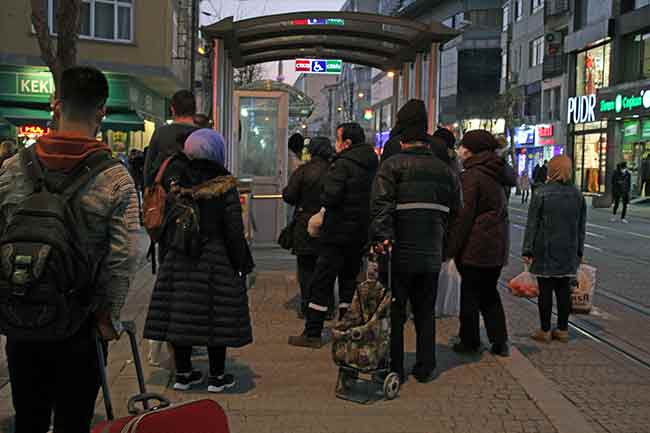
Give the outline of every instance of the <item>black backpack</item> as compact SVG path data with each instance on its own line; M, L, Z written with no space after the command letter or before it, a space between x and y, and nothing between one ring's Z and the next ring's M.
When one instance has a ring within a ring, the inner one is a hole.
M21 158L26 175L34 184L34 191L19 203L0 234L0 333L17 340L55 341L65 339L75 334L97 306L92 305L98 263L92 263L86 243L87 235L84 222L81 218L76 193L92 179L105 170L119 163L107 152L94 152L84 160L70 173L64 176L59 172L45 173L33 148L21 150Z

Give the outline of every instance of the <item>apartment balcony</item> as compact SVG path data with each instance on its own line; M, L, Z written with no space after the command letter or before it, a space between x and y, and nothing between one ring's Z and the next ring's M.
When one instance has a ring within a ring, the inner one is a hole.
M545 55L543 65L543 79L552 78L564 74L566 70L566 56L562 54L558 55L552 56Z
M552 17L567 14L570 12L570 4L569 0L545 0L545 17Z

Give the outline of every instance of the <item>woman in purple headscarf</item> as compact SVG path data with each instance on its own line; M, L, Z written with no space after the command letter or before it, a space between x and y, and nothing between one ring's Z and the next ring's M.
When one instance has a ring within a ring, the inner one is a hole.
M204 372L192 368L191 355L193 346L207 346L209 355L208 392L220 392L235 385L235 377L225 373L226 347L243 347L252 342L252 331L244 276L252 271L254 265L245 239L237 181L224 166L225 158L224 140L219 133L209 129L201 129L194 132L186 139L183 152L174 156L163 176L163 185L169 193L166 212L170 216L165 224L163 241L164 253L150 305L144 332L145 339L170 342L173 347L176 369L175 390L186 390L204 381ZM193 209L198 217L198 231L188 232L187 227L177 215L187 215L188 209ZM178 201L179 193L183 200Z

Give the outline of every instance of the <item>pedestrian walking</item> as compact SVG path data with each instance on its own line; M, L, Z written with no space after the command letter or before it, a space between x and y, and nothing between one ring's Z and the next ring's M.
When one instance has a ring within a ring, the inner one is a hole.
M146 188L151 187L153 183L158 170L165 160L176 153L183 150L184 141L190 133L198 129L194 122L194 117L196 114L196 104L194 94L188 90L181 90L172 95L171 105L171 109L173 120L172 124L164 125L156 129L150 141L145 161L144 172L144 184Z
M345 123L337 127L336 155L324 181L320 204L326 209L320 235L321 248L309 290L310 297L306 317L305 329L301 335L289 337L289 345L317 348L322 347L321 335L335 281L338 276L340 294L339 315L343 316L349 307L356 287L356 279L361 269L362 259L368 240L368 233L370 214L370 194L378 163L377 157L372 146L365 141L364 131L358 123Z
M627 162L621 162L617 167L612 178L612 186L613 200L614 202L612 222L616 222L616 217L619 206L622 202L621 222L627 224L628 220L626 219L628 204L629 204L631 188L631 175L627 167Z
M462 278L461 288L460 341L454 345L454 351L461 353L475 353L480 350L479 311L483 316L493 354L508 356L509 352L505 315L497 286L502 268L506 262L509 251L508 215L505 188L514 186L516 182L503 159L495 153L498 143L492 134L484 130L474 130L466 133L460 143L459 155L463 162L465 170L461 175L464 205L450 226L447 257L454 258Z
M542 185L546 183L547 178L548 174L548 161L544 160L543 164L537 165L533 170L533 182L532 189L533 195L537 188Z
M524 204L528 203L529 198L530 194L530 179L527 170L524 170L519 177L519 188L521 192L521 203Z
M406 129L415 128L427 130L428 126L428 119L425 102L418 99L411 99L398 111L396 124L391 131L390 136L384 147L381 158L382 163L386 161L391 157L401 152L401 136ZM434 155L444 161L449 161L447 142L455 139L450 131L444 130L451 134L451 138L443 131L438 130L437 133L438 140L433 140L433 136L427 134L426 141L430 147Z
M458 179L448 164L433 156L428 143L426 129L412 125L401 134L402 152L386 161L381 167L375 180L372 194L370 236L373 243L378 244L381 253L385 247L393 246L393 278L391 316L391 369L405 381L404 358L404 325L407 319L406 308L409 300L413 309L417 339L416 362L412 373L418 382L427 382L433 378L436 367L435 344L435 323L434 314L439 273L443 259L443 245L448 225L448 217L456 214L460 206L460 187Z
M126 168L111 157L110 147L95 138L104 115L109 94L108 81L101 71L88 67L72 67L63 72L59 86L60 97L54 101L53 112L59 128L51 134L40 137L35 144L6 161L0 174L1 244L21 254L21 261L5 257L0 285L3 294L0 309L0 331L7 336L6 350L15 420L15 433L45 433L49 431L53 413L54 432L89 432L100 382L100 372L96 341L97 330L105 340L115 339L121 332L120 314L126 298L136 256L135 246L138 229L138 206L134 184ZM56 208L76 209L75 215Z
M583 257L586 228L586 203L582 194L571 182L572 161L566 156L556 156L549 162L548 182L539 188L531 200L522 251L523 259L530 267L530 272L538 277L539 293L538 305L540 318L540 329L532 335L533 339L543 342L549 342L553 339L568 342L568 322L571 306L570 282L576 275L578 267ZM551 318L553 303L553 292L557 303L557 328L551 332Z
M283 191L283 198L285 202L296 208L294 215L293 238L292 253L297 256L298 278L301 293L300 316L304 317L310 297L309 290L316 264L320 247L319 239L310 237L307 230L309 219L321 210L321 193L334 150L329 139L325 137L314 137L310 142L308 148L311 157L310 161L299 167L292 175L287 186ZM327 306L332 306L335 302L331 299Z
M200 129L189 136L184 145L184 152L175 155L163 175L163 186L172 196L165 211L170 215L178 210L170 203L184 194L191 194L181 208L193 207L198 213L198 246L191 248L195 243L190 232L182 221L176 225L176 218L167 218L165 229L161 265L153 292L144 330L144 338L172 343L177 373L173 389L186 390L204 381L204 373L191 367L192 346L207 346L209 358L208 392L220 392L235 385L235 377L225 373L227 347L243 347L253 341L245 277L253 268L253 263L244 234L237 180L224 168L225 154L223 138L214 130Z

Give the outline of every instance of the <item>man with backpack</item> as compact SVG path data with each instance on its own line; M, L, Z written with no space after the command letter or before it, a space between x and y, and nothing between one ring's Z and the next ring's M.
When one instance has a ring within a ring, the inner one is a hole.
M614 204L613 211L612 222L616 222L616 216L619 206L622 200L622 205L621 222L627 224L628 222L626 218L628 205L629 204L631 188L631 175L627 167L627 162L624 161L618 164L612 178L612 191Z
M171 111L173 119L173 123L159 127L155 131L150 141L144 167L144 188L150 188L154 182L157 173L160 167L166 159L178 152L183 150L184 141L192 132L198 129L194 122L194 117L196 114L196 104L194 94L188 90L181 90L172 95L171 106Z
M0 174L0 333L7 336L6 350L15 416L15 433L47 433L54 410L54 431L88 432L93 416L96 397L100 386L100 375L96 341L99 333L104 340L116 339L121 331L120 313L126 298L135 261L135 236L139 228L136 190L126 167L111 157L110 148L95 138L102 119L105 115L109 89L106 77L97 68L73 67L64 71L59 84L59 97L54 104L54 116L59 128L6 161Z

